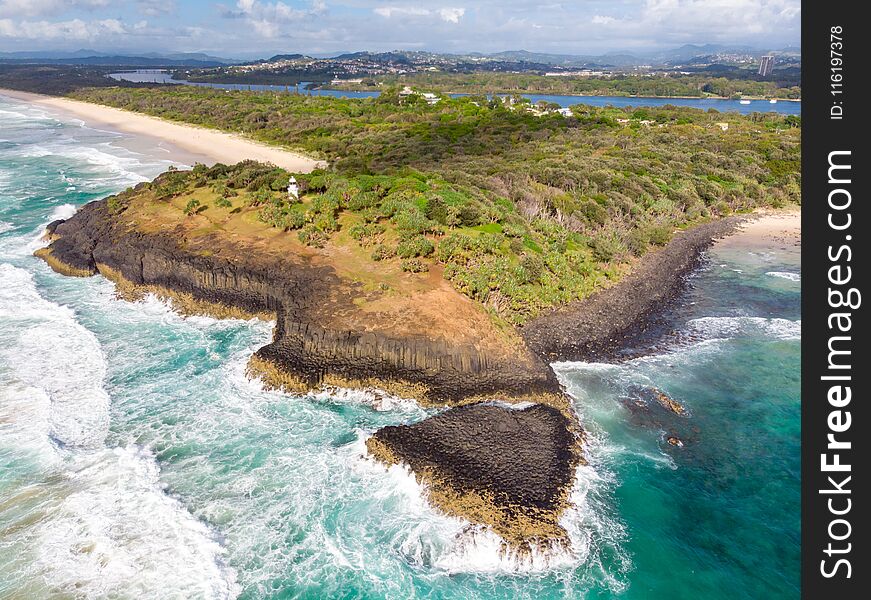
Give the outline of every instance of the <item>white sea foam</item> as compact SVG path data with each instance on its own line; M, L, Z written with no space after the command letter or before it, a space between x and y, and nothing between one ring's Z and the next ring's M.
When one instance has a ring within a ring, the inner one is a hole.
M50 214L50 221L61 219L68 219L75 215L77 208L75 205L68 203L56 206Z
M309 395L318 401L338 402L371 406L375 410L381 412L399 410L412 410L420 408L415 400L396 396L376 388L368 389L353 389L330 386Z
M780 278L795 282L801 281L801 275L797 273L787 272L773 271L764 273L768 276Z
M187 512L179 502L164 492L159 479L159 469L151 454L133 445L81 456L63 473L64 481L55 492L57 502L41 522L34 535L37 550L33 570L42 573L55 590L78 597L161 598L234 598L239 592L234 571L223 562L224 551L211 530Z
M801 320L796 321L780 318L769 318L744 316L730 317L703 317L691 320L687 325L690 330L699 333L709 338L728 338L741 337L749 335L762 335L776 339L793 340L801 338Z
M109 398L102 386L106 371L105 359L94 335L75 321L73 311L43 299L37 290L31 274L21 269L3 263L0 267L0 319L9 338L0 350L5 362L12 367L17 379L27 385L42 389L51 400L51 435L60 444L71 446L94 447L102 445L109 426Z
M109 398L102 384L106 374L106 360L95 336L76 321L73 310L42 298L29 272L3 263L0 272L0 456L6 466L35 484L0 488L0 506L15 506L15 511L0 511L0 529L6 530L0 568L7 590L24 590L41 597L58 594L78 597L231 598L239 594L234 571L225 564L223 548L212 531L163 490L156 461L149 451L134 445L111 449L104 445L109 423Z
M50 397L43 389L28 385L14 378L13 373L0 373L0 453L7 461L18 460L33 460L42 465L50 465L59 459L56 445L51 440L52 403ZM10 468L8 461L5 468Z
M4 221L0 221L0 234L13 230L15 227L14 225L8 222Z
M37 158L58 157L68 161L72 160L91 169L95 172L84 181L72 179L65 173L66 180L71 183L83 183L92 187L94 183L103 184L108 180L117 185L140 183L149 179L139 172L143 169L142 157L115 147L108 143L100 143L98 147L87 145L73 139L24 147L18 151L19 155L26 158ZM121 156L122 152L129 155Z
M45 236L47 226L54 221L59 220L66 220L72 217L78 209L72 204L67 203L54 207L49 215L47 221L33 232L31 238L21 245L18 249L19 253L23 253L30 255L39 249L48 246L50 242Z

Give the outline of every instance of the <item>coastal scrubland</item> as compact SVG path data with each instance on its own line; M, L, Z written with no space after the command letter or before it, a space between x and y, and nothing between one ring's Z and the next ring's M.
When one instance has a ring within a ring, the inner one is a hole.
M418 96L401 97L396 89L376 99L347 99L187 88L145 89L118 87L79 90L72 95L77 98L193 124L243 133L255 139L300 150L328 161L330 168L296 176L301 191L297 199L284 192L290 173L254 163L168 174L153 184L161 194L191 196L191 211L230 204L253 213L259 221L313 248L346 247L360 262L390 265L421 277L441 275L464 294L486 306L496 317L520 325L549 307L571 302L614 280L651 247L667 243L675 230L690 224L758 207L800 203L800 117L771 114L738 115L675 107L627 109L575 106L568 118L548 108L479 97L445 98L431 106Z
M703 73L658 75L624 73L605 76L582 76L576 75L546 76L538 72L525 72L513 73L481 71L472 73L454 73L431 71L404 75L387 75L365 78L359 83L342 83L338 86L327 85L339 89L379 90L386 86L407 85L442 93L492 94L497 93L616 96L679 97L709 97L726 98L742 96L789 99L801 98L800 73L775 73L774 78L737 77ZM196 81L215 81L214 77L198 77Z

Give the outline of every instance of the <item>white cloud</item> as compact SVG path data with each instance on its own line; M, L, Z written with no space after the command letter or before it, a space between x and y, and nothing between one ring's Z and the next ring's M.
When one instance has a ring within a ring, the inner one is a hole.
M453 23L459 23L460 18L465 14L465 8L452 8L443 8L438 10L438 13L442 19L442 20Z
M24 18L53 15L57 15L72 9L98 9L108 7L111 0L0 0L0 17L11 17Z
M374 9L374 12L380 16L387 18L390 18L394 16L422 16L429 15L430 11L428 9L415 7L378 7Z
M93 40L93 47L205 51L218 54L253 56L277 52L327 53L350 50L422 49L451 52L520 49L548 52L586 54L620 51L642 54L687 44L710 43L775 48L799 42L800 0L592 0L568 2L561 0L477 0L473 3L462 0L325 0L223 0L225 6L218 5L218 14L234 20L214 22L207 11L180 11L188 3L175 0L0 0L0 19L7 19L0 33L0 50L23 50L24 30L30 34L43 28L49 37L45 40ZM120 10L130 34L127 39L95 20L117 18ZM53 47L81 48L80 42L70 41L68 45L54 42ZM133 23L147 17L149 26L138 29ZM29 47L45 47L35 36ZM166 18L173 5L177 17Z
M614 20L609 24L620 25L629 33L648 31L647 35L663 37L694 37L698 39L707 34L709 41L719 41L745 39L749 35L756 35L774 32L788 23L798 28L797 18L800 14L800 0L646 0L638 16Z
M92 40L104 36L119 35L127 33L126 27L118 19L108 19L92 21L84 21L80 19L53 22L49 21L21 21L17 22L10 19L0 19L0 37L36 40Z
M438 16L442 21L458 24L460 20L464 15L466 9L461 7L447 7L436 9L429 9L412 6L407 7L395 6L384 6L373 8L374 13L385 18L391 18L395 16L402 17L433 16Z
M140 12L148 16L158 16L158 15L174 13L176 9L176 0L136 0L137 5Z
M271 38L276 37L281 31L281 24L297 23L308 18L324 14L328 8L323 0L313 0L308 9L296 9L282 2L261 2L257 0L238 0L235 10L224 10L223 16L233 18L244 18L260 36Z

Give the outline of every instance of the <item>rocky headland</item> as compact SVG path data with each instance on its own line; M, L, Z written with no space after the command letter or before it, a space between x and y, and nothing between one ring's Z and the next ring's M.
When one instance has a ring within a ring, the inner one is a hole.
M366 443L371 454L386 464L406 463L427 487L431 503L447 512L490 527L515 548L567 543L559 519L567 504L577 465L582 462L582 428L549 363L556 360L600 359L612 355L630 338L646 333L645 321L673 297L705 248L736 225L736 218L712 222L678 233L670 244L645 256L622 282L516 328L501 322L456 290L435 271L424 277L369 270L342 248L311 249L291 242L276 229L258 226L237 210L220 212L220 219L186 211L168 201L157 202L146 185L87 205L69 220L51 223L46 233L50 244L36 253L58 272L70 276L103 275L116 283L119 295L132 300L149 292L170 300L181 313L203 313L220 317L265 318L275 320L274 340L253 354L248 370L270 387L300 393L327 386L377 389L448 409L421 422L380 429Z

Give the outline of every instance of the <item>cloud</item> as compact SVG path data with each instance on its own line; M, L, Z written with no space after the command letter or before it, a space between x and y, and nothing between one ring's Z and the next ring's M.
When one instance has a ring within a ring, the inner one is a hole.
M443 8L438 10L438 13L442 19L442 20L453 23L459 23L460 18L465 14L465 8Z
M0 19L0 37L36 40L92 40L99 37L127 34L128 30L121 21L114 19L109 19L90 21L75 19L64 21L22 21L16 22L10 19Z
M75 9L95 10L108 7L111 0L0 0L0 17L10 17L25 18L55 15Z
M641 55L686 44L710 43L753 46L773 49L800 42L800 0L591 0L568 2L564 0L477 0L473 3L462 0L309 0L200 0L203 4L217 7L217 12L187 10L187 0L0 0L0 19L7 19L0 35L0 49L22 50L18 25L30 32L43 28L53 41L61 39L91 39L94 47L200 51L249 57L279 52L329 53L352 50L416 49L453 52L517 49L557 53L596 54L615 51L629 52ZM112 28L99 26L99 19L117 19L127 26L129 37L111 32ZM146 17L149 27L137 28L133 24ZM31 47L41 46L37 37L33 41ZM79 47L71 40L69 48Z
M148 16L158 16L160 15L174 13L176 9L176 4L175 0L136 0L137 5L140 12Z
M372 11L378 15L386 18L390 18L394 16L419 16L430 15L430 9L411 7L377 7Z
M404 7L400 6L384 6L373 8L374 13L385 18L400 17L415 17L438 16L441 20L451 23L459 23L460 19L464 16L466 9L461 7L447 7L436 9L430 9L413 6Z
M325 14L328 9L324 0L313 0L308 9L296 9L282 2L260 2L256 0L238 0L235 9L222 9L222 15L226 18L236 18L245 19L250 26L261 36L270 38L277 37L281 31L282 25L299 22L312 17Z
M593 17L594 24L612 26L611 36L616 29L628 36L640 36L653 37L662 41L693 39L701 41L737 41L770 33L782 32L784 27L794 27L797 31L799 24L800 0L645 0L639 12L618 19L607 17Z

